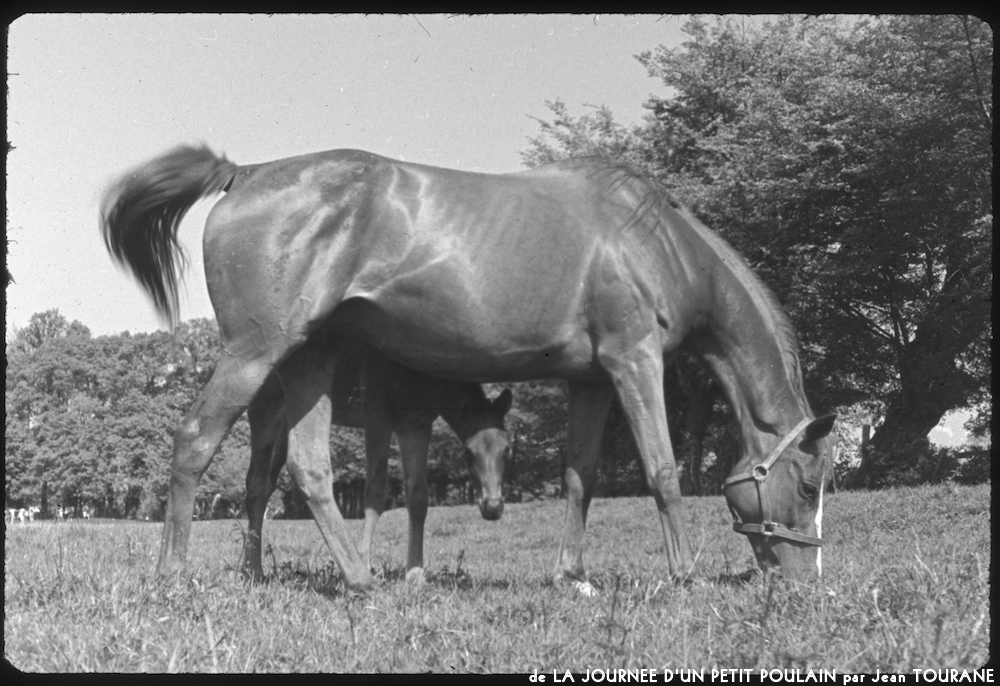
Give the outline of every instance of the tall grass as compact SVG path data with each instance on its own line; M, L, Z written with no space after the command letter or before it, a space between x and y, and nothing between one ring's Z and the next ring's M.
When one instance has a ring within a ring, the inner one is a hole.
M5 534L4 657L25 671L288 672L296 671L523 672L597 668L801 668L902 672L917 668L976 668L989 658L988 584L991 544L990 486L947 486L840 494L827 499L825 525L824 579L815 585L769 585L753 569L752 552L743 537L732 532L723 498L688 498L688 515L704 583L681 588L666 582L662 539L651 497L598 500L591 506L586 562L599 596L587 599L570 587L549 584L562 525L564 502L550 501L508 506L500 523L483 522L474 507L432 508L427 522L427 584L413 589L402 580L406 532L405 509L385 513L374 550L379 586L369 598L348 596L312 522L268 521L265 536L266 585L246 585L238 575L242 528L236 521L195 522L190 559L191 577L180 583L164 582L152 575L162 526L128 522L13 525ZM357 537L361 522L348 522Z

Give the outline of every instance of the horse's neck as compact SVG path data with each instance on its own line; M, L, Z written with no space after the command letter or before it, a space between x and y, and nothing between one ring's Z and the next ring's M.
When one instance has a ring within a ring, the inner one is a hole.
M722 385L740 427L745 456L765 453L798 422L808 414L808 406L803 395L797 361L793 364L791 360L796 354L784 337L791 334L783 330L787 325L780 317L759 284L753 283L748 286L734 276L726 275L727 280L719 284L716 290L720 293L700 350Z

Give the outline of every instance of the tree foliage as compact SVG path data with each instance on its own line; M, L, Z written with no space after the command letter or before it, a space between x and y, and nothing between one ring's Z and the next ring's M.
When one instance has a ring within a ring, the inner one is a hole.
M78 322L68 322L56 310L34 315L26 328L15 332L7 347L6 396L5 500L11 504L37 504L43 490L48 493L51 508L59 505L79 511L85 504L103 516L146 516L160 511L165 494L173 431L213 369L218 350L218 336L214 324L205 320L183 324L174 337L164 333L92 337L88 329ZM226 460L216 460L204 481L210 490L231 490L244 479L240 470L225 470ZM245 453L241 461L245 471Z
M818 411L848 408L851 417L871 417L877 429L860 468L859 483L875 486L910 479L939 478L951 469L927 444L927 434L949 410L972 409L970 428L978 438L988 437L991 423L992 173L992 30L978 19L952 15L857 18L785 16L777 18L693 17L683 27L689 39L675 49L660 47L636 56L664 91L646 102L647 115L639 126L623 126L602 106L575 117L560 100L548 103L552 114L522 156L529 166L577 155L601 155L635 165L683 198L704 221L735 245L783 302L800 335L807 392ZM52 310L34 315L24 329L11 332L6 340L5 499L9 507L39 504L45 492L49 502L79 509L85 504L108 516L157 516L166 497L173 429L209 379L220 350L216 323L206 320L185 321L176 332L93 337L87 327ZM698 366L683 358L665 377L669 422L686 492L715 492L732 463L737 443L717 386ZM514 408L508 418L513 447L506 488L515 500L558 493L565 458L566 402L562 384L542 381L516 385ZM606 433L599 495L633 494L643 490L641 466L619 408L613 408ZM201 497L243 501L249 427L240 419L202 481ZM431 496L467 473L457 440L439 422L430 449ZM334 428L331 441L335 479L355 483L364 474L363 437L358 430ZM981 452L962 469L984 474ZM396 458L389 471L398 494L401 476ZM278 487L293 492L292 482L283 476Z
M808 394L820 410L861 404L878 425L861 478L870 485L885 483L894 466L926 458L928 433L950 409L976 410L973 426L984 434L991 417L992 169L992 31L983 21L959 16L894 16L858 19L784 16L771 20L742 17L692 18L684 27L689 39L677 49L660 48L637 57L668 94L648 99L646 121L632 129L619 125L605 109L573 117L560 102L550 104L553 115L523 155L529 165L573 155L599 153L631 162L683 197L698 215L739 249L782 300L800 334Z
M221 348L216 323L204 319L181 322L173 336L163 332L93 337L80 322L69 322L54 309L34 315L26 328L12 332L6 347L5 410L5 500L8 506L23 507L43 503L48 517L60 505L79 514L86 505L99 516L160 518L163 514L168 488L173 431L211 376ZM522 436L517 462L523 466L508 473L508 492L516 497L549 494L559 483L558 462L566 425L563 406L542 409L542 417L533 410L532 398L562 393L552 387L534 391L529 383L508 422L513 434ZM200 483L197 508L205 514L217 494L225 507L242 507L249 456L249 425L244 417L233 427ZM428 470L433 503L465 502L469 476L460 443L442 420L436 423L430 446ZM365 468L363 431L334 426L331 431L331 455L334 477L341 490L363 491ZM285 494L286 514L308 516L305 504L287 473L283 473L277 486ZM402 504L402 475L395 445L390 460L390 493ZM494 397L502 387L488 389Z

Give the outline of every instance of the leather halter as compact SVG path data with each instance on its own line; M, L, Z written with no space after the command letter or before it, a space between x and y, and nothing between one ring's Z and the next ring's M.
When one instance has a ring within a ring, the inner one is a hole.
M742 522L734 507L729 506L734 519L733 526L734 531L747 535L755 534L786 539L818 547L822 545L822 540L818 537L809 536L789 528L772 520L767 487L767 479L771 466L783 452L812 420L807 417L800 422L772 451L764 461L741 473L725 479L723 490L736 483L752 479L756 484L762 519L760 524Z

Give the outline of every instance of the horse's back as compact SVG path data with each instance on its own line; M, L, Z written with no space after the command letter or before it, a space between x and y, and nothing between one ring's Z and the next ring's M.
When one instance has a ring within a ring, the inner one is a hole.
M301 340L331 320L384 347L395 357L430 373L468 380L535 378L549 374L594 378L594 328L620 328L621 307L632 308L648 323L656 319L648 313L662 301L672 265L648 236L664 229L646 210L659 202L647 181L623 168L594 158L569 160L517 173L496 175L465 172L397 161L357 150L335 150L239 169L227 196L213 209L205 235L205 262L210 294L217 305L222 336L249 351L284 345L288 337Z

